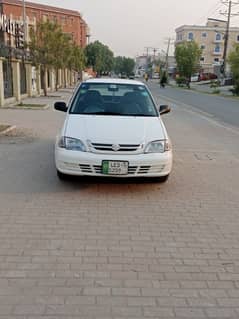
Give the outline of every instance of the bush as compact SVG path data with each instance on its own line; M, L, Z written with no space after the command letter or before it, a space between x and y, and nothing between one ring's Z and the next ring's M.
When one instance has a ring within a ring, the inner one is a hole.
M230 91L232 92L234 96L239 96L239 84L237 87L235 84L234 88L229 90Z
M211 81L210 86L212 88L218 88L216 87L220 86L220 82L218 81Z
M233 95L239 96L239 76L238 76L234 78L234 85L233 89L234 89Z
M220 94L221 91L218 89L214 89L212 93L215 94Z
M182 87L187 84L187 79L186 78L181 76L181 77L176 78L176 82L179 87Z

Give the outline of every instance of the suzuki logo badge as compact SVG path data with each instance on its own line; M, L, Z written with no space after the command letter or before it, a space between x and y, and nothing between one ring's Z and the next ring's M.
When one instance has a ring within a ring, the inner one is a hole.
M112 150L116 152L120 150L120 145L116 144L113 144L112 146Z

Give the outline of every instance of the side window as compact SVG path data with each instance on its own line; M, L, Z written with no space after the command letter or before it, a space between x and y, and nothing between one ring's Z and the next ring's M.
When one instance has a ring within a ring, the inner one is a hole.
M188 35L188 40L191 40L191 42L194 38L194 36L192 32L189 32Z
M215 47L215 51L216 53L220 53L221 51L220 45L216 45Z
M216 36L216 41L221 41L222 37L220 33L217 33Z

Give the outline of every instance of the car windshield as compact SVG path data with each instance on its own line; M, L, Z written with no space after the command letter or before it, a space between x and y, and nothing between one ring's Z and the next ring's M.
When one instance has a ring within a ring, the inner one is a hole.
M69 113L74 114L103 115L126 116L159 116L151 96L147 89L144 85L128 84L102 83L82 83L72 103Z

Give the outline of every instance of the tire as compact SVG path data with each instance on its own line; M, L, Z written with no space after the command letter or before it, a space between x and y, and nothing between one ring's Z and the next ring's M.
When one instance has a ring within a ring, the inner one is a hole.
M158 177L157 176L156 181L159 183L164 183L168 180L169 176L169 174L164 176Z
M69 179L69 175L63 173L58 170L57 171L57 175L59 179L63 181L64 180L65 180Z

